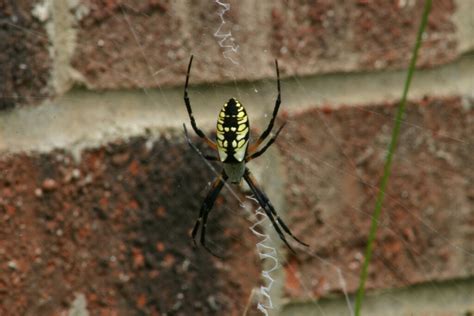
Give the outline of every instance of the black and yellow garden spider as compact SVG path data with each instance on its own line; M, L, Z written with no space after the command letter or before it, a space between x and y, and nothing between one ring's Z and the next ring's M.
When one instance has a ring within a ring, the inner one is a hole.
M223 169L220 175L213 182L210 190L201 206L199 216L192 231L193 242L197 247L195 238L199 228L201 226L200 242L203 247L212 254L216 256L205 244L205 232L209 213L217 197L227 180L233 183L240 183L243 177L248 184L259 204L265 212L279 236L289 249L294 252L284 235L282 229L301 245L309 246L294 236L288 227L278 215L264 192L260 190L254 178L247 167L246 163L262 155L274 142L285 124L283 123L274 136L262 147L258 149L271 132L281 103L281 95L278 63L275 59L278 94L272 116L268 126L255 143L249 145L250 132L249 121L245 108L236 98L230 98L219 113L217 122L216 139L217 144L207 137L202 130L198 128L193 115L188 92L188 85L193 56L191 56L187 72L184 90L184 100L192 127L196 134L206 142L209 147L218 152L219 157L211 156L204 156L207 160L220 161L223 165ZM189 144L195 151L200 152L192 143L183 124L186 138Z

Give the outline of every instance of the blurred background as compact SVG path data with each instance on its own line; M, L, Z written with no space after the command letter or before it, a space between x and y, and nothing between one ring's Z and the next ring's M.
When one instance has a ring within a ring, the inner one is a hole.
M52 0L0 0L0 315L262 315L263 305L270 315L351 315L373 211L396 113L423 8L423 0L268 1ZM362 315L469 315L474 314L474 2L470 0L435 0L430 13L401 129L367 280ZM261 218L254 215L258 207L245 186L226 186L216 201L207 226L208 246L224 259L215 258L201 247L193 248L190 233L211 183L222 168L219 163L208 163L185 143L182 124L186 124L194 142L205 155L214 153L192 132L182 95L190 55L194 55L189 94L197 124L213 139L218 112L231 96L239 99L248 112L254 140L266 127L275 105L277 86L274 59L278 59L281 81L282 103L276 125L288 122L275 143L263 156L248 164L256 178L292 231L311 246L307 249L294 244L296 254L283 247L266 220L259 227L268 240L249 229ZM261 260L262 243L278 254ZM260 292L260 286L269 286L269 298ZM261 274L270 270L271 282Z

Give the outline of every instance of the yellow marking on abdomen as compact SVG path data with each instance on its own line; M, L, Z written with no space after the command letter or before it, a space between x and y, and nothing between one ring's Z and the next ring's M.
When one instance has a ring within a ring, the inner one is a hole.
M246 141L245 139L241 139L238 143L238 147L239 149L243 147Z

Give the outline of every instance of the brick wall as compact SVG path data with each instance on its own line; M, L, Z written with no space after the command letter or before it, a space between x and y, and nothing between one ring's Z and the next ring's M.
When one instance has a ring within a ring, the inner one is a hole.
M190 93L198 124L211 135L219 108L230 96L237 95L249 112L254 136L267 125L276 97L274 58L278 58L282 80L282 108L277 124L288 123L273 148L249 167L295 234L310 244L310 249L297 248L297 255L287 251L274 235L272 244L279 249L281 268L272 275L276 280L272 294L275 315L349 314L344 295L351 299L356 289L376 195L397 104L423 4L419 1L231 1L228 11L214 1L2 1L0 5L0 315L156 315L240 315L250 306L249 315L257 313L251 292L263 282L260 276L263 266L255 250L256 237L249 231L255 206L246 198L247 188L225 187L211 214L208 229L209 246L225 258L218 259L192 246L190 231L214 173L184 142L181 123L189 124L181 95L189 56L194 54ZM470 294L474 289L474 174L473 170L474 114L473 3L468 0L440 0L433 3L394 163L367 284L370 291L363 315L457 315L474 312ZM192 138L202 151L208 151L197 138ZM439 298L439 302L422 299L428 295ZM235 52L219 45L235 45ZM219 37L230 30L232 37Z

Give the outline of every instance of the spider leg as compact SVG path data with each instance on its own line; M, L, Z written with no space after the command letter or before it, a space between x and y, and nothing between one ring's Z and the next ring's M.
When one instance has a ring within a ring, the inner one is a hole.
M204 158L210 161L219 161L221 160L217 157L209 155L204 155Z
M248 162L260 156L261 155L274 143L280 132L283 128L285 126L286 122L284 122L277 131L275 135L269 140L267 144L258 151L246 157L245 161Z
M256 198L270 220L273 226L278 234L280 238L290 250L294 253L296 253L294 249L291 247L283 233L274 218L272 212L268 209L267 205L264 200L263 200L259 190L255 187L252 181L248 176L249 175L245 174L244 178L248 184Z
M275 102L275 106L273 111L271 120L270 120L269 124L265 130L257 140L256 142L252 144L249 148L249 152L252 153L257 150L260 145L266 138L270 133L273 127L281 102L281 95L280 80L278 62L279 61L275 60L275 64L277 76L277 87L278 93L277 98Z
M299 239L295 236L293 234L288 227L279 216L276 212L273 206L264 192L259 189L254 178L247 168L244 175L244 178L253 192L262 208L264 209L267 215L270 219L273 225L280 237L290 249L294 252L294 251L289 245L280 229L275 221L274 216L279 224L287 234L288 234L295 240L302 245L308 247L310 246Z
M220 161L219 158L211 155L206 155L202 154L200 150L194 145L189 137L188 132L187 134L187 129L185 124L183 124L183 127L186 140L190 147L201 156L210 161Z
M198 128L194 117L192 111L190 100L188 96L188 85L190 72L193 59L193 55L191 55L190 61L188 66L185 85L184 92L184 99L187 111L188 112L191 123L193 129L197 135L205 140L205 141L212 149L217 150L217 147L215 143L210 139L206 136L202 130Z
M205 234L207 223L207 219L216 199L224 185L227 177L223 171L221 176L217 177L212 184L211 188L206 197L201 207L198 219L197 219L192 231L192 237L195 247L197 247L196 239L195 238L197 234L199 228L201 225L201 230L200 241L201 245L210 253L215 256L221 258L221 257L215 254L206 246L205 239Z

